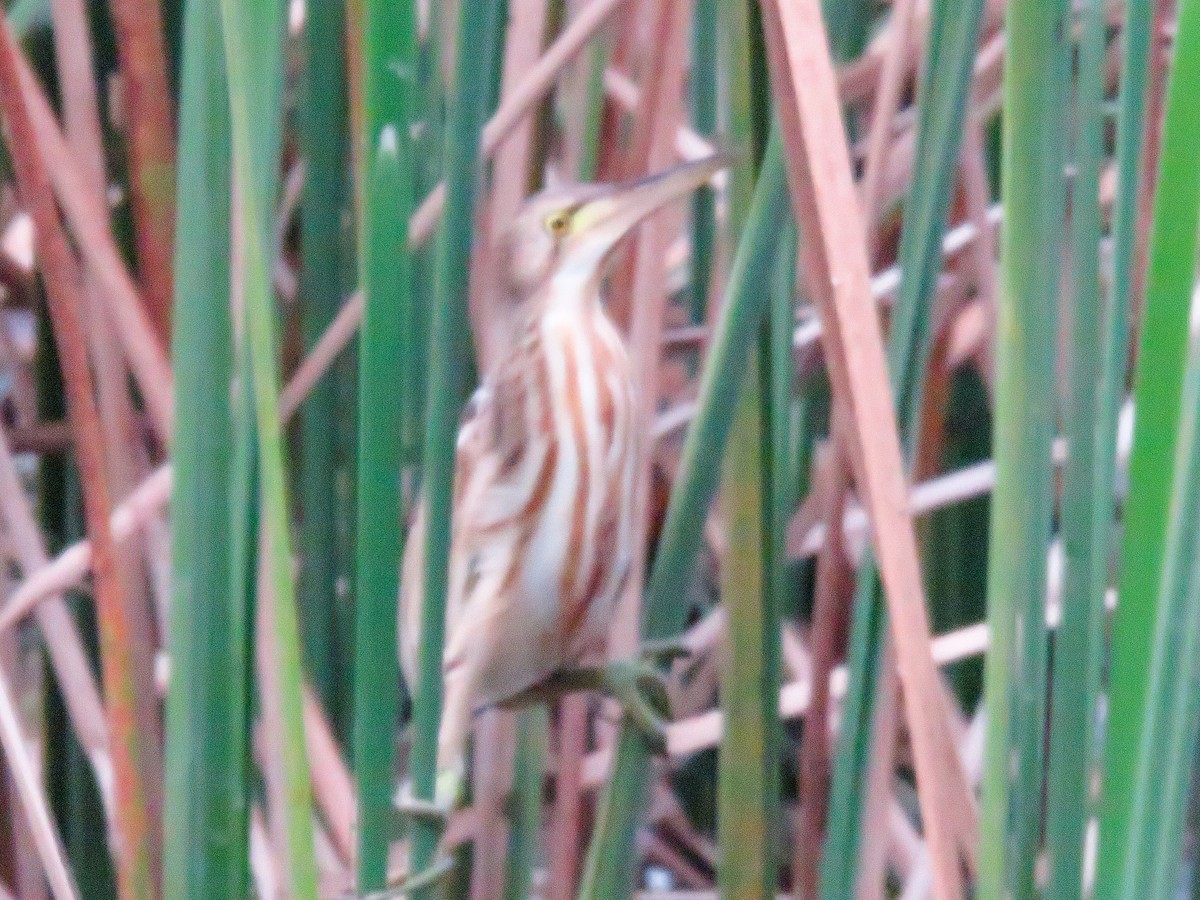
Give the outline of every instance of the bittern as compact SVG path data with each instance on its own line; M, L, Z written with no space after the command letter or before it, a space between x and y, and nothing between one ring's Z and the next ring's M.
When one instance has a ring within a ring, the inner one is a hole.
M481 707L509 702L551 682L576 687L590 682L614 694L640 726L652 733L661 725L643 693L646 680L636 667L581 668L580 663L592 652L602 652L618 599L628 579L636 551L635 481L645 444L640 431L638 389L624 340L606 313L601 296L605 263L623 236L653 211L701 186L728 163L717 154L638 181L617 185L588 184L550 190L530 198L498 241L497 359L469 405L457 442L447 606L447 641L443 657L444 707L439 735L437 806L446 810L456 799L464 771L464 747L473 713ZM400 658L409 685L416 685L421 618L424 505L418 507L403 561Z

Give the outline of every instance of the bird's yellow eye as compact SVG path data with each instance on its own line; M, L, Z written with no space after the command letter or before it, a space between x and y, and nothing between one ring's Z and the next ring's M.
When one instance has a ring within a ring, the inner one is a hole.
M568 232L570 225L570 218L567 212L561 211L552 214L545 220L545 226L548 232L553 236L560 237L564 235Z

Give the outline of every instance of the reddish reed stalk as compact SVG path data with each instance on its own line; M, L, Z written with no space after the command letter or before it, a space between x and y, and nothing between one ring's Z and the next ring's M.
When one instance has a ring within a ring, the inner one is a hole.
M7 141L17 175L19 193L35 225L38 252L55 336L58 344L84 497L86 523L93 550L94 590L98 614L103 676L113 748L117 825L120 837L117 857L119 894L125 900L157 897L161 852L158 823L161 761L148 647L135 645L136 623L132 621L120 583L115 547L109 528L111 505L103 454L103 441L80 309L81 270L69 247L56 207L49 174L37 146L20 79L16 49L6 22L0 29L0 104L7 126Z
M173 241L175 222L175 137L171 96L168 84L162 14L158 0L111 0L110 4L116 33L122 79L126 133L129 148L131 193L142 296L148 314L163 345L169 346L171 331L171 307L173 295Z

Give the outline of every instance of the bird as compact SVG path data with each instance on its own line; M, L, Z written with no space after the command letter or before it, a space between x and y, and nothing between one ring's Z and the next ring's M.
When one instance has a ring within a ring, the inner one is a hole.
M465 778L465 747L473 714L482 707L507 703L557 679L576 687L586 684L608 689L646 728L654 728L653 715L637 692L645 681L636 669L582 668L583 660L602 654L615 608L634 567L637 516L635 482L645 447L634 368L623 337L604 308L604 266L623 237L654 211L703 185L728 164L726 155L714 154L638 180L616 184L582 184L548 189L528 199L496 240L497 292L494 315L496 357L465 409L456 441L443 666L443 709L438 738L436 803L443 809L452 806ZM410 687L417 685L422 611L426 505L418 501L401 565L399 652L402 671ZM571 672L596 675L571 679Z

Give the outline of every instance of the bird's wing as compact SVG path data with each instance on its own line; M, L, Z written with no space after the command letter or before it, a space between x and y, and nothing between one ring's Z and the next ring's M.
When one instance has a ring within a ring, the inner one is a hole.
M423 494L417 502L405 545L400 578L399 615L399 654L402 671L411 692L415 690L418 675L422 612L424 597L424 564L427 522L427 504ZM462 416L456 447L454 514L452 525L457 531L461 522L462 496L487 449L485 441L481 439L485 424L492 416L492 393L487 387L480 387L471 397ZM461 587L468 567L461 551L462 540L452 540L452 555L449 572L450 584L447 600L447 626L460 618L463 597Z
M521 521L545 448L540 453L529 446L528 421L542 399L536 395L520 365L502 366L493 381L475 394L459 432L456 453L452 547L448 575L446 645L443 660L443 715L439 738L439 776L463 772L462 756L471 715L480 697L479 675L495 652L499 637L492 626L504 600L504 585L514 563L515 536L524 525ZM420 635L426 512L424 501L419 504L406 549L402 578L400 656L410 685L416 684Z

